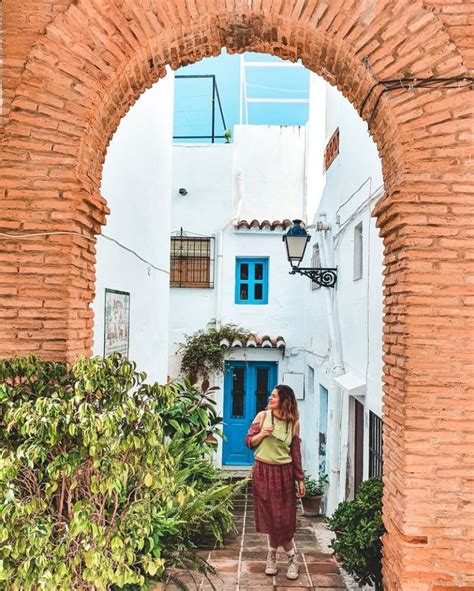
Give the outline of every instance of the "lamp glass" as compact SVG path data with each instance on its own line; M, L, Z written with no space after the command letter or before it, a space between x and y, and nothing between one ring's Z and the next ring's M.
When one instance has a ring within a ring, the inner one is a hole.
M298 266L301 262L304 256L305 251L306 247L309 237L307 234L303 235L289 235L287 234L285 238L288 259L292 266Z

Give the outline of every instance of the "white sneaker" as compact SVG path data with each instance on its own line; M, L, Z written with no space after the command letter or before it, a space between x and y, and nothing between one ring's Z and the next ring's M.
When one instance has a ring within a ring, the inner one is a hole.
M294 555L288 557L288 567L286 575L287 579L292 580L294 580L298 578L299 574L299 570L296 553L292 554Z
M276 560L277 558L277 553L274 551L269 550L267 556L267 560L266 564L265 573L267 575L276 575L278 571Z

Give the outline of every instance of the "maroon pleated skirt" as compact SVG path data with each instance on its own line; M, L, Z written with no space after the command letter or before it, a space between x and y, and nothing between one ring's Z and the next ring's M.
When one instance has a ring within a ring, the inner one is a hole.
M280 465L269 464L256 460L252 474L252 484L256 532L269 534L273 542L279 546L288 543L294 536L296 529L296 492L293 467L292 463Z

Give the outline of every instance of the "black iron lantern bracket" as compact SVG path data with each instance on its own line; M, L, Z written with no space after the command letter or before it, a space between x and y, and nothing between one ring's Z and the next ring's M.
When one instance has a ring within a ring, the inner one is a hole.
M293 266L289 274L300 274L310 278L314 282L323 287L335 287L337 280L337 268L307 268L295 267Z
M323 287L335 287L337 280L337 268L309 267L300 267L299 265L303 259L306 248L309 241L310 237L302 221L296 218L288 231L282 238L286 246L288 260L291 266L290 274L294 275L299 274L308 277L315 283ZM329 229L329 227L319 223L315 226L320 231Z

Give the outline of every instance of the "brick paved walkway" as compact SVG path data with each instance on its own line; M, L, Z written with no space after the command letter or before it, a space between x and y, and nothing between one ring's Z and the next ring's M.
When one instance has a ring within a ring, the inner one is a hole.
M282 549L279 550L278 559L279 573L275 576L266 576L264 572L267 552L267 543L266 536L255 532L253 506L250 486L235 502L235 525L237 531L228 537L224 548L205 550L200 550L200 554L217 569L217 575L212 577L213 584L218 591L297 591L298 589L320 591L340 591L346 588L335 559L327 552L323 552L314 534L311 518L298 515L297 528L295 542L299 557L300 575L296 581L290 581L285 576L287 564L286 555ZM192 590L211 591L212 587L207 580L200 575L180 572L179 578ZM167 584L166 591L172 591L178 588L174 584Z

